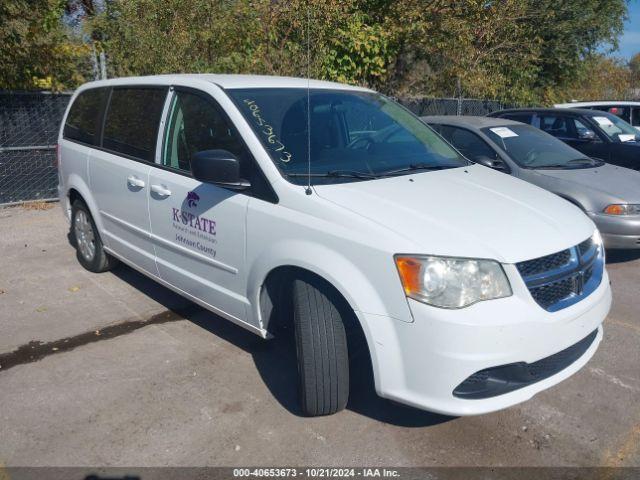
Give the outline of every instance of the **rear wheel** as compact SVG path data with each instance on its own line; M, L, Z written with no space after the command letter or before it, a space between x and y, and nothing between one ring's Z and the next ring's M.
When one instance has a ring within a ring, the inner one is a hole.
M310 276L293 281L293 301L295 336L298 368L300 401L303 414L310 416L330 415L345 408L349 394L349 363L344 321L345 314L337 293L319 279Z
M71 220L71 236L74 247L75 246L79 263L87 270L97 273L104 272L110 270L117 264L117 260L109 255L105 252L98 232L93 219L85 203L77 199L72 205Z

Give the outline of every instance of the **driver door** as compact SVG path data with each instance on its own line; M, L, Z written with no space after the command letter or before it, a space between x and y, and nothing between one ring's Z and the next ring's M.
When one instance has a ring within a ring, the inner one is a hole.
M247 317L245 254L246 215L249 196L241 193L195 180L191 173L191 158L198 151L217 149L228 150L241 159L245 156L244 145L216 102L206 93L176 87L169 104L162 141L160 164L152 167L149 176L150 199L149 203L152 237L155 244L158 271L161 278L229 319L244 322Z

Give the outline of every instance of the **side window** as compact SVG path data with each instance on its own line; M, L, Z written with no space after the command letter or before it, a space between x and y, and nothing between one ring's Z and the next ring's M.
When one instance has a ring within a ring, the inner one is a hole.
M508 113L510 114L501 115L501 118L503 118L528 124L532 124L532 114L522 113Z
M497 159L497 153L480 137L476 134L466 129L454 127L448 127L452 130L449 140L463 155L472 160L479 157L487 157L491 159Z
M235 130L229 123L212 101L208 101L204 96L182 91L176 91L169 110L168 121L164 139L162 165L187 172L191 171L191 159L196 152L215 149L227 150L240 159L241 172L246 169L247 157L244 146Z
M150 162L154 161L156 141L160 119L167 90L163 88L128 87L113 89L106 115L103 137L103 147L112 151Z
M451 140L454 131L453 127L452 127L445 125L437 125L437 127L438 127L436 131L446 140L450 143L452 143Z
M102 107L106 98L107 89L100 88L96 89L86 90L79 94L72 105L66 120L63 132L63 137L67 139L74 140L92 145L96 145L98 140L98 134L101 122Z
M428 124L432 129L441 135L443 135L442 132L442 126L438 124Z
M584 135L589 131L594 131L584 123L576 118L572 118L574 119L570 119L572 123L572 128L575 132L575 138L585 138ZM597 134L594 138L595 141L599 141Z
M543 115L539 115L539 121L540 123L539 128L548 133L556 137L565 138L578 138L573 120L572 118L561 115Z
M640 127L640 107L633 107L631 110L631 116L632 114L631 120L631 124L636 127Z

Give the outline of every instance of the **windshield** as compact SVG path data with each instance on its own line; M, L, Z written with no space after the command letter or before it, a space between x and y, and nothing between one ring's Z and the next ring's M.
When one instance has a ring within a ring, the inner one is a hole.
M603 112L592 116L591 118L605 135L607 135L612 141L619 142L635 142L640 141L640 135L637 129L616 115Z
M288 179L294 183L305 184L307 179L309 152L312 183L331 183L378 178L384 176L464 166L469 163L433 131L410 112L382 95L366 92L320 89L311 89L307 98L307 88L257 88L253 89L231 89L227 91L259 138L275 164ZM309 116L311 128L310 138L307 127Z
M586 168L600 165L602 162L589 158L556 138L532 126L522 124L487 128L481 129L489 138L513 159L521 167L537 169L546 168Z

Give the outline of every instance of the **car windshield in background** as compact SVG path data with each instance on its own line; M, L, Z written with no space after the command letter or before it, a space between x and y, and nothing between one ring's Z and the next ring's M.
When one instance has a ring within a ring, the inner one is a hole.
M602 112L591 116L591 118L605 135L615 142L640 142L640 134L637 129L616 115Z
M227 91L267 150L276 165L291 182L306 184L309 157L312 183L331 183L369 179L463 166L469 163L420 120L401 106L379 94L344 90L310 89L296 88L258 88L254 89L231 89ZM309 135L307 126L310 120L311 127Z
M521 167L537 169L551 168L558 169L565 169L586 168L598 166L603 162L586 157L578 151L552 136L532 126L523 124L497 127L490 127L482 129L483 133L490 137L492 141L508 154Z

